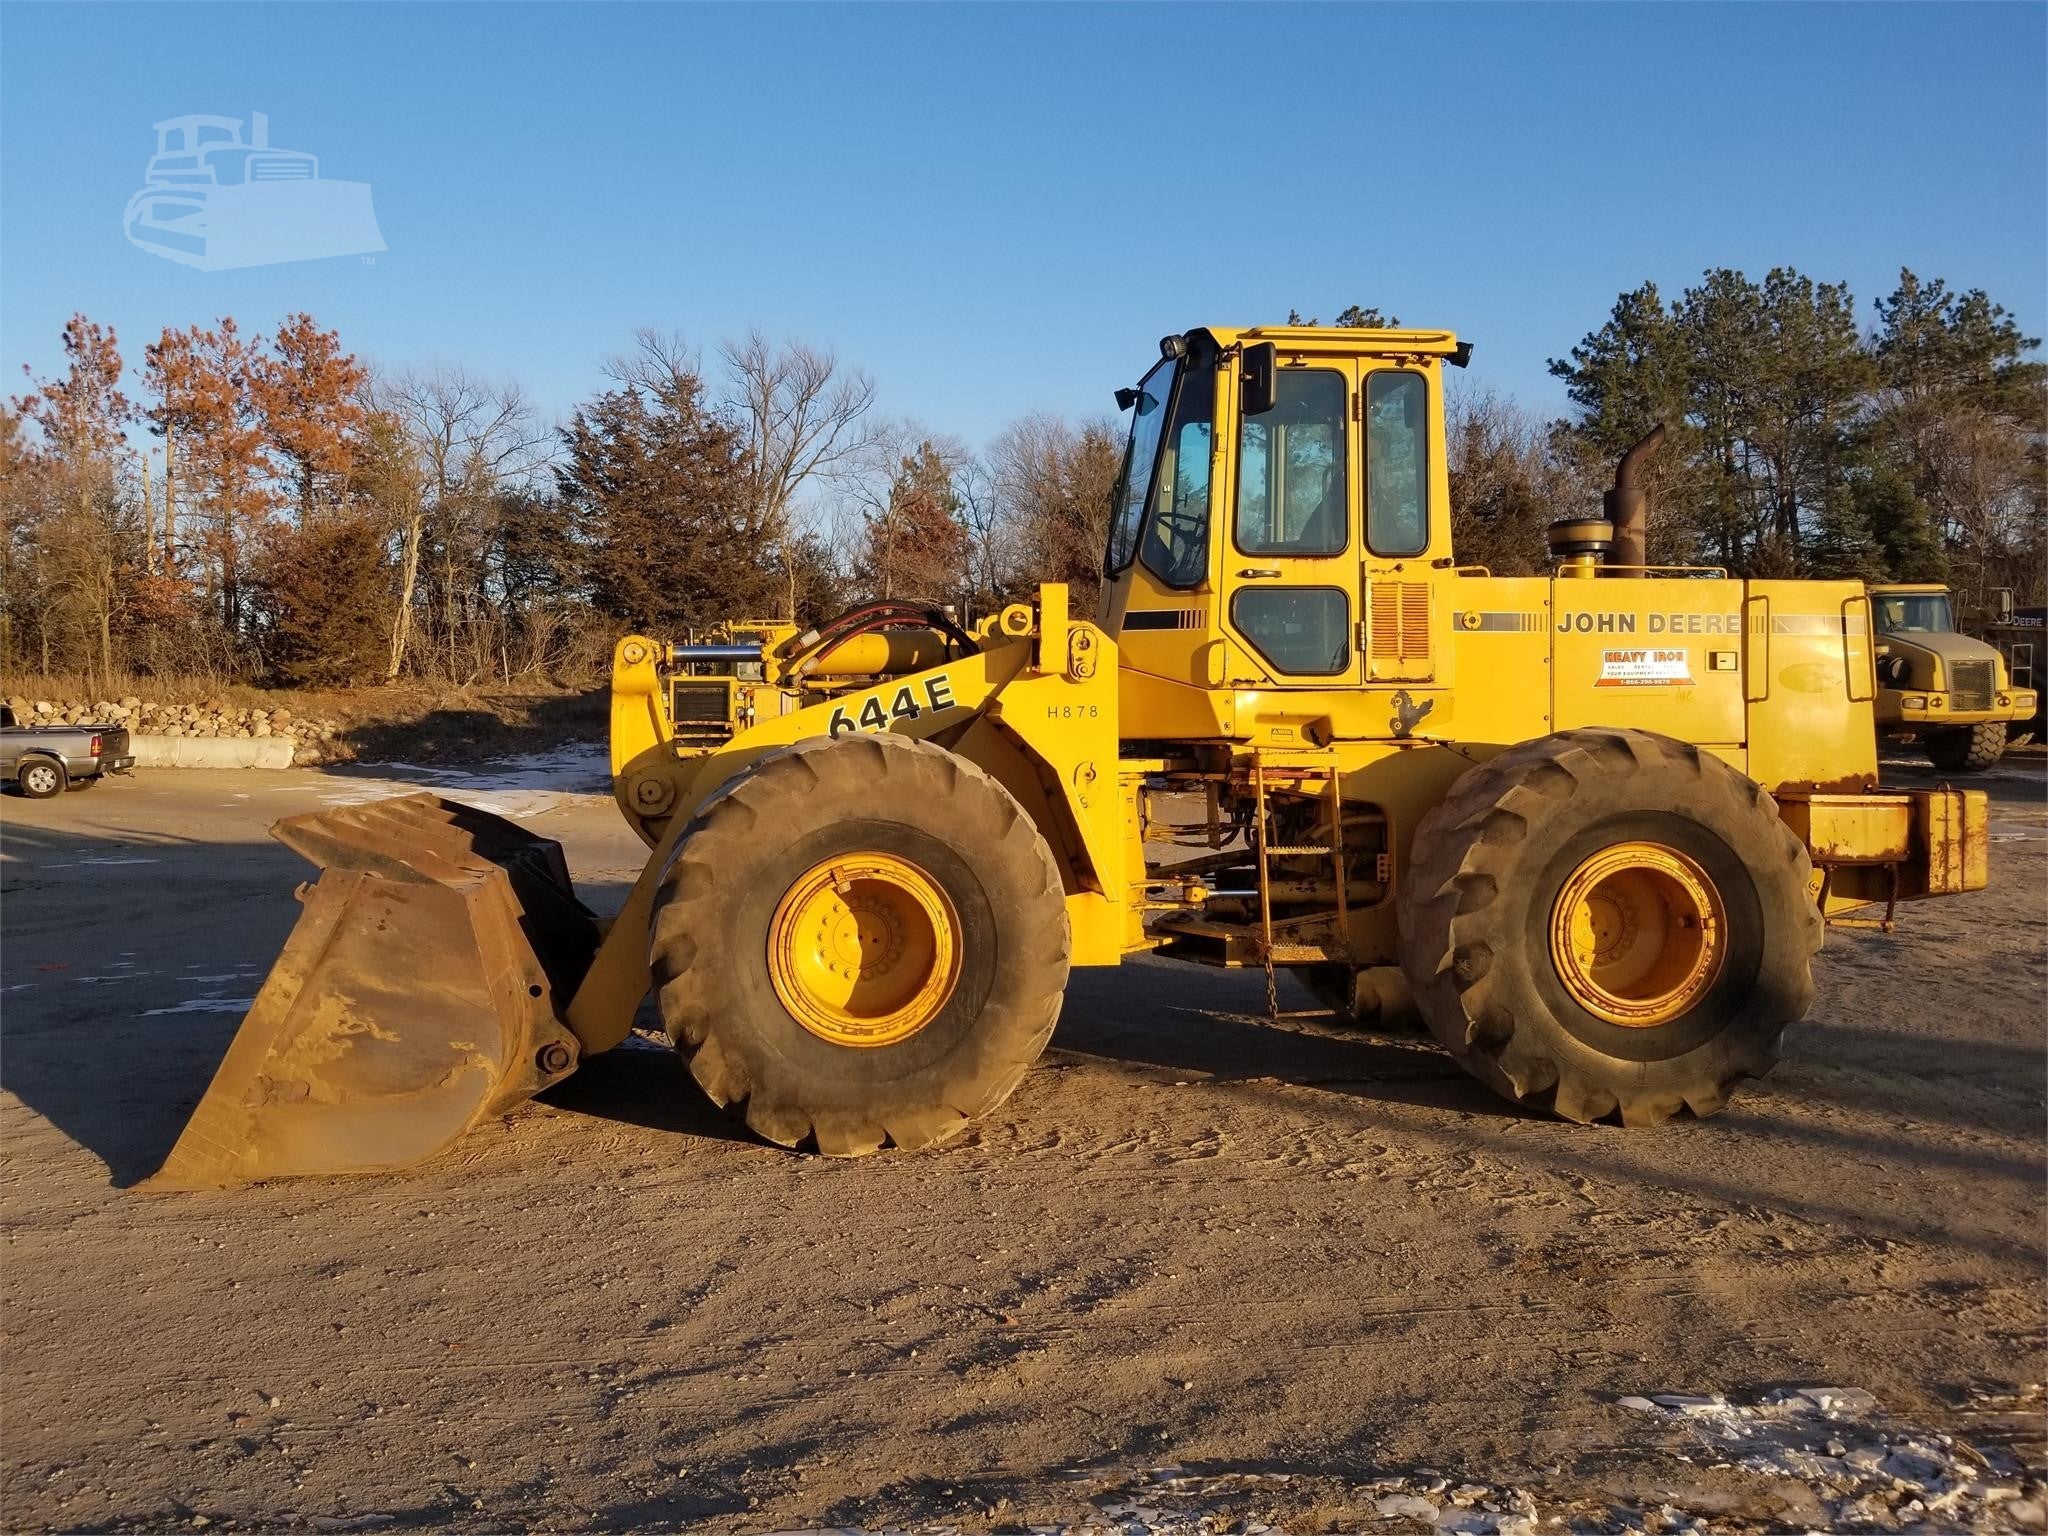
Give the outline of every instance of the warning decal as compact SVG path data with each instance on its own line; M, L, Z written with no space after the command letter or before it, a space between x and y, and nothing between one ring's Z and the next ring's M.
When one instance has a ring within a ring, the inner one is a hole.
M1648 686L1692 686L1687 650L1683 648L1604 649L1597 687Z

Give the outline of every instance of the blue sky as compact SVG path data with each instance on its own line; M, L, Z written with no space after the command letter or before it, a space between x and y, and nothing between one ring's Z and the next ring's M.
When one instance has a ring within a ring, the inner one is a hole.
M751 324L831 345L878 376L884 409L979 443L1023 411L1111 412L1110 391L1145 368L1162 332L1373 304L1476 340L1475 377L1546 411L1565 404L1544 364L1601 322L1618 292L1649 277L1674 293L1712 264L1761 273L1776 263L1852 284L1867 315L1902 266L1988 291L2040 335L2048 312L2048 6L1332 6L70 6L9 4L0 15L0 360L51 371L61 322L75 308L116 326L132 361L162 327L230 314L259 329L302 307L380 365L454 363L517 380L552 414L599 386L602 359L648 323L710 344ZM143 253L119 229L161 117L267 111L273 144L319 153L323 176L371 182L386 254L203 273Z

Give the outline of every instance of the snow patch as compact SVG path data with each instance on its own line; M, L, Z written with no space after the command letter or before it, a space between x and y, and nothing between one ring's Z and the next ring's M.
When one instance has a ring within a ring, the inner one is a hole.
M359 805L396 795L425 791L440 794L488 812L514 819L529 819L553 809L566 797L608 795L611 788L608 751L601 748L578 746L547 753L523 755L460 768L391 763L377 765L382 772L401 774L402 778L365 779L339 773L328 775L329 786L320 797L329 806Z

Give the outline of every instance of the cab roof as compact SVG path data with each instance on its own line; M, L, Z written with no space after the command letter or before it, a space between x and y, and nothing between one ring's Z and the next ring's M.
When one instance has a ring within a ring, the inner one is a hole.
M1211 326L1187 333L1191 337L1204 333L1223 349L1244 343L1272 342L1284 350L1335 355L1410 355L1439 357L1455 361L1469 356L1470 347L1449 330L1282 325L1240 328Z

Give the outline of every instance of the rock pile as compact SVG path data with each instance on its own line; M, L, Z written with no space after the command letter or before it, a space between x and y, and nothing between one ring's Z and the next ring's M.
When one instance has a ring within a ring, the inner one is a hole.
M284 706L272 709L239 707L219 697L183 704L146 701L132 695L116 700L67 703L11 697L6 702L22 725L109 724L125 726L131 734L202 739L264 739L280 737L291 740L295 764L317 764L345 755L337 744L341 727L334 720L300 717Z

